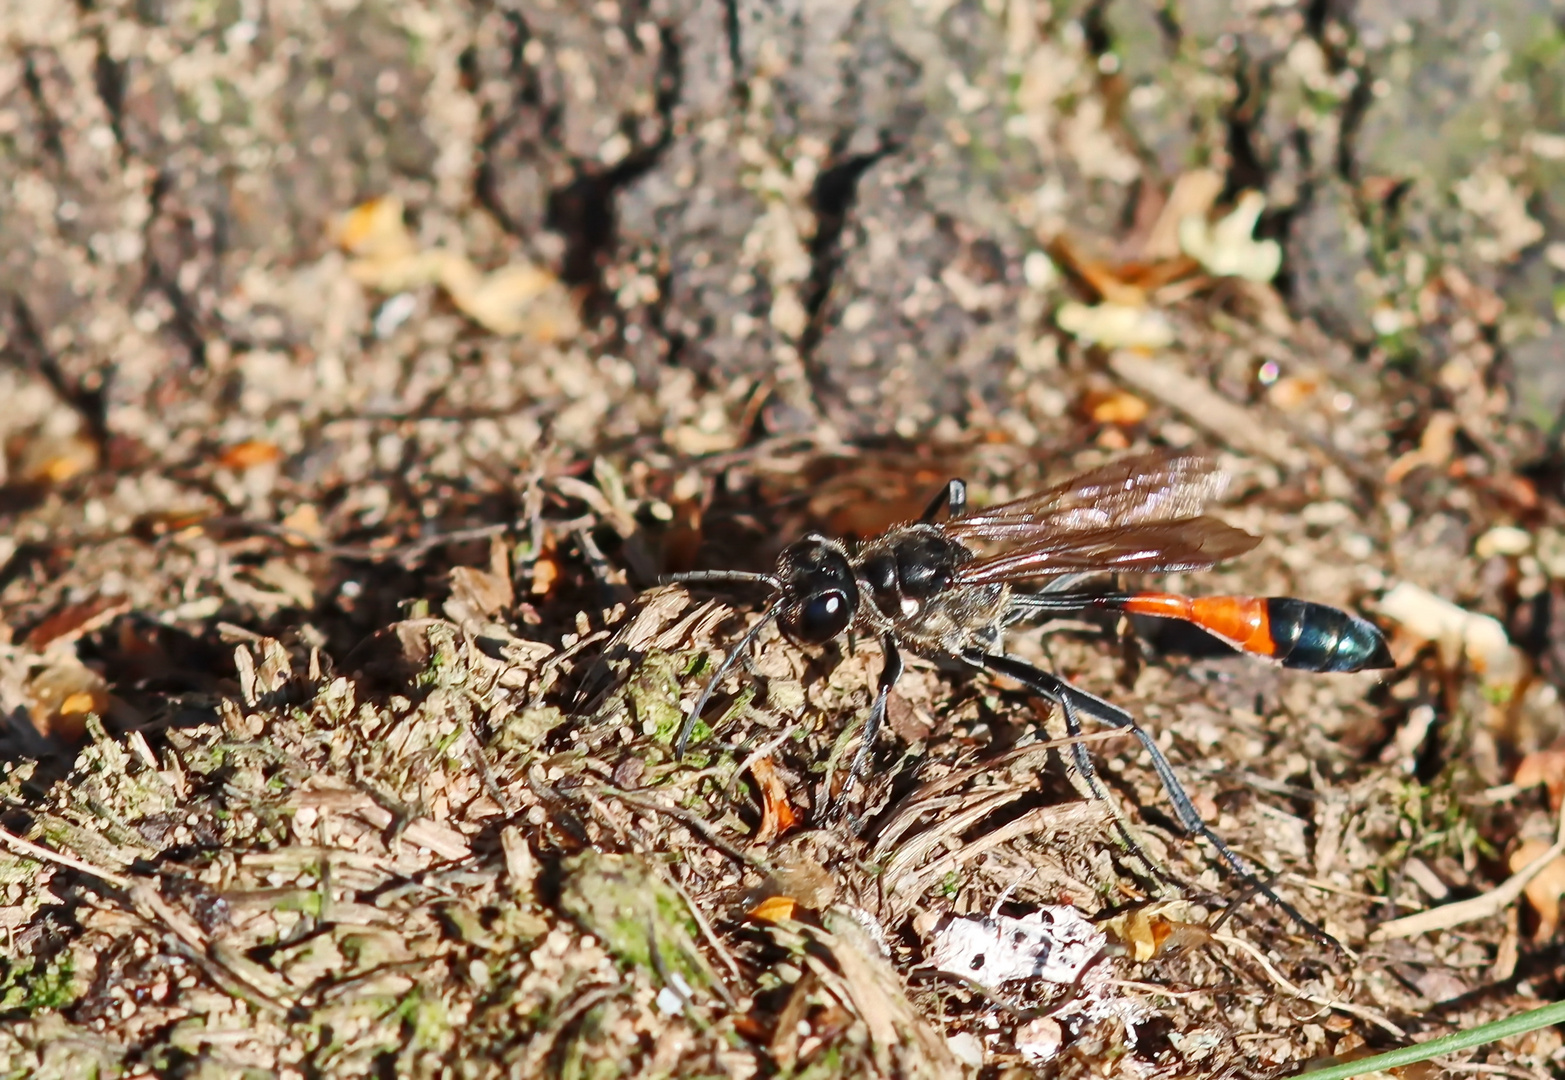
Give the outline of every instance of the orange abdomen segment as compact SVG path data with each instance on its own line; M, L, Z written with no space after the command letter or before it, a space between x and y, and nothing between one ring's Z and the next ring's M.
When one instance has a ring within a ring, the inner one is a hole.
M1128 598L1123 605L1124 610L1131 613L1178 619L1192 623L1244 651L1268 657L1275 656L1277 646L1271 628L1267 601L1263 598L1242 596L1189 597L1162 593L1140 593Z

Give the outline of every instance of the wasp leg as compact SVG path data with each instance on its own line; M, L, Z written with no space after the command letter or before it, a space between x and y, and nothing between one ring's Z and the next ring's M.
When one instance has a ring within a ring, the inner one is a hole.
M880 730L884 724L890 692L904 671L904 664L893 638L888 634L882 636L884 661L877 683L877 692L863 731L861 746L855 754L843 785L827 814L828 820L838 818L845 810L847 798L865 771L873 751Z
M938 516L942 509L948 509L950 518L957 518L965 511L966 499L966 484L962 479L954 478L949 480L946 486L928 506L919 520L924 523L930 523Z
M781 583L775 575L740 571L714 570L698 570L663 576L659 582L663 584L745 584L765 585L775 589L780 587Z
M675 759L683 757L688 741L701 714L723 678L732 666L751 648L765 626L777 615L776 605L768 609L722 660L714 673L707 681L690 712L684 719L674 742Z
M1311 937L1340 951L1342 945L1283 899L1209 827L1194 806L1172 766L1151 736L1130 714L1108 702L1014 656L977 653L967 655L968 661L1019 681L1038 694L1061 705L1069 735L1076 736L1082 732L1078 712L1131 733L1147 751L1181 826L1189 833L1205 839L1234 874L1250 888L1268 898ZM1075 762L1098 796L1103 798L1101 784L1081 743L1072 744Z

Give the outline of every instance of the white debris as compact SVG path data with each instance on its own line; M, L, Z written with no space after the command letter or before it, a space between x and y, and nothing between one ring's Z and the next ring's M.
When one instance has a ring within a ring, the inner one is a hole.
M1103 955L1108 938L1072 906L1045 906L1019 919L993 913L985 917L953 917L942 921L933 934L926 955L937 969L966 978L992 990L1008 982L1036 979L1077 987L1078 993L1047 1017L1036 1018L1017 1028L1016 1049L1033 1064L1044 1064L1058 1054L1065 1040L1061 1020L1096 1021L1113 1018L1124 1024L1126 1045L1136 1046L1135 1026L1156 1014L1154 1009L1139 1000L1110 994L1114 972L1111 961Z
M1514 526L1495 526L1479 537L1474 546L1474 552L1477 557L1486 559L1497 555L1506 556L1521 556L1532 549L1532 535L1525 530Z
M1509 642L1504 626L1492 617L1473 613L1418 586L1403 581L1385 595L1379 606L1380 610L1415 637L1438 643L1444 663L1452 666L1463 657L1486 686L1509 689L1523 676L1522 654Z
M1063 1046L1064 1032L1058 1021L1048 1017L1040 1017L1029 1021L1019 1027L1015 1034L1015 1045L1018 1052L1029 1062L1036 1065L1045 1064L1057 1056Z
M669 984L661 988L656 995L655 1003L661 1012L670 1016L682 1014L692 995L692 988L679 972L669 972Z
M1192 215L1181 221L1178 229L1181 248L1211 274L1227 277L1237 277L1264 283L1275 277L1281 265L1281 246L1275 241L1253 239L1254 228L1267 203L1264 196L1254 190L1241 195L1233 211L1216 222L1208 222L1204 216Z
M373 321L373 330L376 337L382 339L390 338L404 323L416 313L418 306L418 296L411 292L399 292L389 298L381 306Z
M1035 978L1062 984L1074 984L1107 944L1107 938L1073 906L1045 906L1019 919L997 914L978 918L952 918L935 931L928 954L930 962L938 969L970 979L992 990L1006 982Z
M984 1052L982 1042L970 1032L959 1032L948 1037L947 1043L957 1060L974 1069L981 1068L984 1062Z
M1060 328L1085 343L1114 348L1132 348L1159 349L1171 344L1175 337L1173 326L1165 314L1153 308L1120 303L1106 302L1093 306L1072 301L1062 304L1056 314L1056 321Z

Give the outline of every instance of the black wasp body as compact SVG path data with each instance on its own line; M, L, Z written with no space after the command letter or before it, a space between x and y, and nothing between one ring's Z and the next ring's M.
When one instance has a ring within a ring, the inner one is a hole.
M957 656L970 648L991 646L997 641L1009 599L1009 587L1001 583L953 588L957 571L975 556L969 548L943 535L934 525L920 524L897 526L852 554L845 544L814 534L791 545L780 555L778 575L784 584L779 623L786 636L801 643L823 644L851 628L866 628L891 637L914 652Z
M766 585L773 595L765 613L721 663L682 726L675 747L680 754L717 683L772 618L795 643L821 645L851 631L875 633L886 657L859 749L842 793L862 774L884 720L889 693L903 671L900 649L1011 677L1061 707L1069 733L1079 734L1082 714L1131 733L1148 752L1182 826L1209 841L1226 864L1318 936L1319 932L1265 884L1202 820L1160 748L1127 712L1001 649L1004 632L1014 623L1056 612L1104 609L1187 621L1248 653L1300 670L1342 672L1392 666L1385 641L1374 624L1336 608L1287 597L1189 597L1157 592L1107 593L1076 588L1086 578L1121 572L1179 571L1205 568L1250 550L1260 539L1204 514L1202 509L1226 487L1226 478L1206 456L1151 454L1130 457L1011 503L968 511L965 483L952 479L917 522L897 526L855 548L814 533L784 548L773 573L697 572L676 577L685 583L744 583ZM1076 765L1096 794L1107 797L1080 742L1071 747ZM1017 592L1013 584L1042 579L1041 592Z

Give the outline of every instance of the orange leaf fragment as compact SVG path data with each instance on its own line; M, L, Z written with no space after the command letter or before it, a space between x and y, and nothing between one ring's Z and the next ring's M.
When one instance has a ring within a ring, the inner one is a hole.
M403 221L404 206L395 195L368 200L341 216L334 229L334 240L349 253L366 259L391 260L410 258L416 254L417 248Z
M1129 307L1140 307L1146 303L1145 289L1124 281L1115 267L1104 261L1092 258L1083 251L1065 234L1056 237L1048 246L1048 253L1060 267L1104 302Z
M60 661L42 670L29 681L27 691L31 706L29 713L33 725L40 735L72 744L78 743L85 737L86 721L90 714L105 716L109 706L108 686L102 677L73 658Z
M96 705L98 700L93 693L86 691L78 691L66 697L60 704L59 711L61 715L77 714L84 715L96 711Z
M64 436L46 436L37 438L27 443L16 457L14 473L16 479L27 484L58 485L96 469L99 463L99 446L85 434L77 433Z
M1419 447L1401 454L1386 470L1386 483L1396 485L1413 470L1422 466L1437 468L1445 466L1451 459L1455 451L1455 442L1460 424L1455 414L1447 411L1437 411L1431 415L1420 438Z
M772 1029L762 1021L753 1015L743 1014L732 1017L731 1022L735 1031L743 1038L756 1042L767 1042Z
M1522 788L1531 788L1541 784L1546 785L1551 809L1557 812L1565 795L1565 743L1558 742L1548 748L1527 754L1520 762L1513 779L1516 785Z
M551 593L560 576L560 565L552 553L541 554L535 561L532 568L530 591L532 595L545 596Z
M1557 857L1542 869L1525 887L1524 896L1537 915L1538 923L1533 934L1533 941L1540 942L1552 939L1559 925L1561 896L1565 896L1565 857ZM1510 857L1509 865L1513 873L1521 870L1545 854L1553 846L1543 839L1530 839L1523 842Z
M1132 426L1143 422L1149 413L1149 405L1145 400L1130 392L1120 389L1089 393L1084 403L1090 419L1095 423L1122 426Z
M1267 397L1271 404L1285 412L1293 412L1303 407L1318 396L1323 388L1322 380L1313 374L1282 376L1268 390Z
M1097 926L1120 942L1132 960L1141 963L1172 949L1185 948L1210 940L1210 933L1205 927L1174 919L1154 908L1140 907L1101 922Z
M798 902L790 896L770 896L746 912L750 917L759 921L776 922L792 919L799 906Z
M281 458L283 452L276 444L265 440L248 440L229 447L218 457L218 464L225 468L236 470L245 470L261 465L273 463Z
M1160 916L1149 914L1143 910L1134 913L1133 917L1127 920L1124 929L1125 942L1131 946L1134 959L1141 963L1157 955L1172 932L1173 928L1169 920Z
M302 503L282 519L281 524L291 535L284 537L292 546L306 546L311 542L323 541L326 537L325 530L315 503Z
M750 770L760 789L762 800L762 819L754 839L756 843L768 842L797 824L799 817L788 802L786 785L777 772L775 766L769 757L763 757L752 763Z

